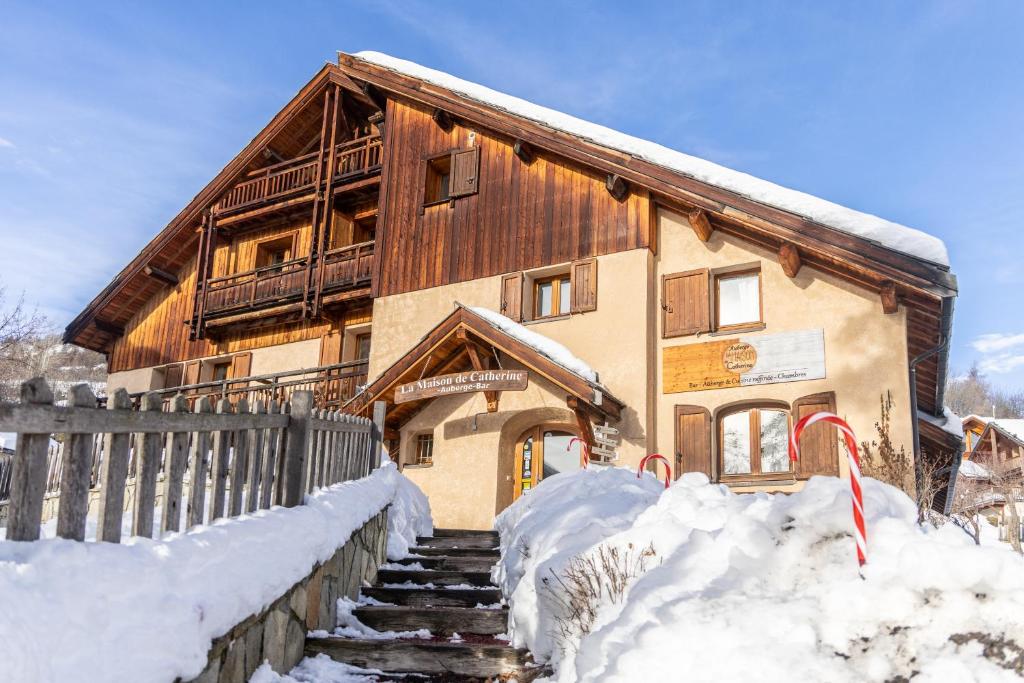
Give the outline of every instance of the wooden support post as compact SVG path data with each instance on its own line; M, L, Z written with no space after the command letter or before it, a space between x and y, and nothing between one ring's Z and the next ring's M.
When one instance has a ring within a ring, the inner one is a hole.
M125 487L129 463L130 433L108 433L105 439L105 452L101 467L99 512L97 534L97 540L115 543L119 543L122 535L122 520L124 512ZM130 411L133 407L126 389L117 390L108 400L109 410Z
M31 434L19 433L12 468L9 513L6 538L10 541L33 541L39 539L44 491L46 486L47 458L50 434ZM53 405L53 394L43 378L38 377L21 384L21 405Z
M210 433L206 431L197 431L193 433L190 457L190 481L189 498L187 512L187 528L203 524L204 519L208 465L208 456L210 445ZM205 414L213 412L208 398L203 397L196 402L195 413Z
M888 314L895 314L898 310L899 303L897 291L895 283L887 281L882 284L880 291L880 296L882 304L883 313Z
M606 188L611 196L617 201L622 202L629 196L629 182L617 174L609 174L606 179Z
M57 523L57 537L80 541L84 541L91 475L91 466L93 446L93 434L69 434L69 440L65 445L65 457L61 474L59 507ZM96 398L87 384L80 384L72 387L70 405L75 408L96 409Z
M527 142L518 139L514 142L513 149L516 156L524 163L528 165L532 163L535 157L533 149Z
M367 120L372 125L377 128L378 134L382 137L384 136L385 120L384 112L380 111L369 116Z
M588 413L576 397L570 396L566 399L567 405L573 413L580 433L579 437L585 442L588 454L592 453L592 449L595 443L591 420Z
M150 264L145 266L143 270L144 274L151 278L169 285L172 286L177 286L179 281L177 276L170 272Z
M156 487L161 458L161 443L163 436L160 432L136 434L137 461L136 466L136 486L132 530L134 535L149 538L153 537ZM162 411L162 397L153 391L142 396L141 409L145 412L158 413Z
M795 278L801 269L802 264L800 255L796 246L789 242L784 242L779 249L779 262L785 274L791 278Z
M457 334L464 343L473 368L478 371L486 370L490 368L490 356L482 352L474 341L471 340L464 329L460 329ZM486 400L488 413L494 413L498 411L500 396L500 391L488 390L483 392Z
M453 128L454 122L451 116L445 111L443 109L437 108L432 112L432 119L445 133L449 133Z
M314 181L314 198L312 206L310 253L307 258L304 282L302 317L307 318L312 312L310 299L313 283L316 252L319 242L319 227L320 215L325 198L321 191L327 146L328 123L330 119L332 89L325 89L324 96L322 123L318 159Z
M370 445L368 453L368 463L365 471L360 474L360 477L371 472L380 464L383 447L383 434L385 426L386 412L386 402L382 401L375 401L373 405L373 420L370 433Z
M164 494L163 499L163 517L161 525L162 532L179 531L181 520L181 505L183 489L183 478L187 463L189 432L175 432L167 435ZM171 408L172 412L179 413L188 412L188 402L183 394L178 393L173 400Z
M333 207L334 201L333 182L337 160L336 147L338 116L342 95L340 87L335 84L333 102L333 111L330 124L330 142L322 212L323 212L323 226L320 233L315 255L316 265L316 280L313 297L312 317L319 315L326 269L323 257L330 239L333 223ZM358 264L358 259L353 266L353 278Z
M688 219L691 226L698 238L703 242L709 242L714 230L705 212L701 209L695 208L688 213Z
M309 441L309 419L312 410L313 396L311 391L295 391L291 397L291 412L286 434L283 486L284 494L282 504L287 507L299 506L303 498L303 485L302 476L306 459Z

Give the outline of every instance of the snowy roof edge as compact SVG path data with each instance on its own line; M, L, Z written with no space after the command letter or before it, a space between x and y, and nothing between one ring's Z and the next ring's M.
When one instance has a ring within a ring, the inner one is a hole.
M943 241L936 236L796 190L677 151L647 140L629 135L427 67L374 51L361 51L350 56L368 63L432 83L492 107L587 140L595 144L634 156L672 171L734 192L754 201L771 206L814 221L837 231L857 236L903 254L944 267L950 267L948 252Z

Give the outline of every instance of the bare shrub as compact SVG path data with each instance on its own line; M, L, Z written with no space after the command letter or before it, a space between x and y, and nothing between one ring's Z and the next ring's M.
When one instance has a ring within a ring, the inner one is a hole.
M572 558L560 574L551 569L551 577L542 578L544 586L543 591L557 606L555 618L559 630L555 636L564 649L591 631L602 603L609 602L615 604L620 602L634 579L646 572L650 561L657 556L652 542L640 551L630 543L623 552L617 547L604 544L598 547L596 552Z

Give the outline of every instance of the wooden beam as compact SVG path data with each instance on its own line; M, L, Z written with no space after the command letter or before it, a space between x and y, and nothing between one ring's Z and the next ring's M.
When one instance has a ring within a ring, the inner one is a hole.
M448 113L442 109L436 108L433 112L431 118L443 131L447 133L451 131L454 125L454 121Z
M790 242L784 242L779 249L779 261L782 268L786 275L791 278L795 278L799 272L802 265L800 255L796 246Z
M490 357L478 346L476 342L470 339L465 329L460 328L455 335L462 340L465 346L473 369L479 371L490 369ZM483 392L486 400L488 413L496 413L498 409L501 391L488 390Z
M629 195L629 182L617 174L609 174L606 179L606 187L610 195L617 201L623 202Z
M688 219L691 226L699 239L703 242L708 242L713 234L714 230L704 210L699 208L694 208L688 212Z
M361 87L363 92L366 96L381 113L386 109L386 104L387 98L378 87L373 84L368 82L364 82Z
M384 126L385 117L383 112L377 112L368 117L368 122L377 128L379 135L384 136L385 124Z
M888 281L883 283L880 292L880 296L884 314L895 314L898 310L899 302L895 283Z
M276 162L283 162L288 160L269 146L265 146L262 151L262 155L264 159L272 159Z
M94 318L94 325L99 331L116 336L122 336L124 333L124 327L115 323L99 318Z
M566 399L566 404L573 413L576 419L580 434L580 438L586 443L588 455L595 444L595 441L589 412L583 404L574 396L568 396Z
M516 156L524 163L528 165L532 163L535 157L533 148L528 143L518 138L514 143L513 150Z
M154 279L165 283L172 286L177 286L179 281L176 275L153 265L148 265L144 267L143 272L148 276Z

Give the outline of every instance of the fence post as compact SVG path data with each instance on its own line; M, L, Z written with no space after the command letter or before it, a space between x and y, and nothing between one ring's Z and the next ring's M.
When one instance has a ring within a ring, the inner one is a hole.
M294 391L291 397L291 408L287 431L284 468L284 491L283 506L292 507L299 505L303 499L303 474L309 439L309 418L311 414L313 394L310 390Z
M373 407L373 423L371 427L371 437L369 453L369 462L366 469L361 475L367 475L380 465L383 443L383 437L385 425L386 406L386 402L382 401L375 401Z
M12 469L7 540L18 541L33 541L39 539L44 489L46 484L48 458L49 434L19 434ZM48 405L53 403L53 394L43 378L39 377L21 384L21 405L43 404Z
M93 442L91 434L69 434L64 447L65 451L64 465L59 484L60 492L57 526L57 535L62 538L80 541L84 540L88 507ZM77 384L71 390L71 405L75 408L96 409L96 398L87 384Z
M101 468L99 514L97 534L97 540L115 543L119 543L121 539L124 508L125 488L129 463L130 435L126 433L107 433L105 443L105 453ZM112 411L130 411L132 406L126 390L122 389L117 390L108 400L108 408Z
M135 442L136 452L136 479L135 500L132 529L134 535L151 538L154 530L155 501L157 482L163 444L163 434L159 432L137 433ZM162 400L158 393L151 392L142 396L141 403L141 411L157 414L162 411Z

